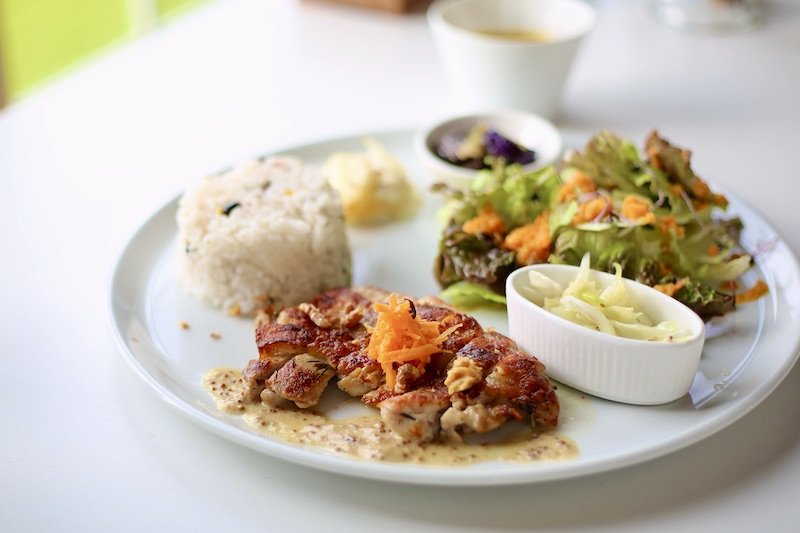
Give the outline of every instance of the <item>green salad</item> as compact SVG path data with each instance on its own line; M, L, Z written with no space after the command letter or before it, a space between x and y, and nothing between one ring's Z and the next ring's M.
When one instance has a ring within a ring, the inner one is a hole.
M502 159L492 159L490 168L479 172L466 190L454 190L442 185L435 187L449 199L443 211L444 224L434 269L437 279L443 288L442 297L454 305L469 306L504 303L505 280L514 269L533 263L579 264L586 253L590 255L593 269L614 273L617 263L623 276L652 286L683 302L704 319L723 315L736 307L735 282L750 266L753 260L738 243L742 224L738 217L724 217L728 200L715 192L691 169L690 151L671 145L654 131L647 136L642 152L631 142L604 130L590 139L582 151L570 152L558 167L550 166L535 172L524 172L519 164L506 165Z

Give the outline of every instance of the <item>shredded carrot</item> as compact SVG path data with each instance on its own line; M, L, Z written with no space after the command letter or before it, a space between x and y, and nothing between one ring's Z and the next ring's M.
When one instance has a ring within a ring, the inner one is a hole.
M670 233L671 231L674 232L677 238L683 238L685 235L685 229L678 224L674 216L669 215L657 219L656 223L661 232L666 235Z
M680 278L677 282L673 283L655 284L653 288L667 295L672 297L682 288L683 288L688 280L688 278Z
M586 174L582 172L578 172L560 188L557 194L557 202L561 203L568 201L576 200L582 194L595 192L597 187L594 181Z
M621 208L621 214L625 217L634 221L645 224L651 224L655 222L655 215L651 212L652 205L650 201L637 195L630 194L625 196Z
M707 253L710 257L714 257L720 254L720 250L719 246L715 243L712 243L709 247Z
M574 226L588 222L596 221L611 215L612 211L612 206L606 198L602 197L598 197L579 204L578 211L573 218L571 222Z
M465 222L462 226L463 231L474 235L481 234L492 234L496 233L501 235L505 233L505 227L501 218L496 212L491 204L486 204L477 216Z
M751 302L756 300L768 292L768 286L764 281L759 279L754 286L736 295L736 304Z
M504 240L503 246L507 249L512 250L516 252L516 261L518 265L525 265L544 262L549 256L552 243L552 238L549 232L549 212L545 211L538 216L532 223L516 228L509 233Z
M388 304L375 303L374 307L378 314L375 326L372 330L368 350L369 357L379 362L386 376L386 387L393 391L396 382L397 368L406 363L412 363L421 369L430 361L431 356L442 351L442 344L452 332L460 327L460 323L440 332L438 322L424 320L417 315L412 302L391 293Z

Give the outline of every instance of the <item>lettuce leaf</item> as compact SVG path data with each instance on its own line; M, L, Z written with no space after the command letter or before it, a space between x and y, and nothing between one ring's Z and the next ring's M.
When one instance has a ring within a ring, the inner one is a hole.
M457 218L465 220L478 213L485 204L491 204L495 211L503 220L506 227L512 228L532 222L538 215L549 208L561 186L561 182L555 168L549 167L533 172L525 172L520 165L505 165L501 160L497 160L491 169L479 172L473 180L469 190L460 200L462 208Z
M506 305L506 298L481 284L462 281L449 286L440 293L440 297L447 302L458 307L475 307L490 304Z
M434 273L439 284L443 287L447 287L461 281L466 281L482 285L500 294L504 294L505 280L514 269L515 253L500 247L500 243L491 236L487 235L474 235L464 232L459 225L453 224L446 229L440 242L439 253L434 268Z
M735 308L735 299L734 295L719 291L710 286L706 285L690 280L674 295L674 298L681 302L692 310L705 321L716 316L722 316ZM663 278L661 283L673 282L678 281L676 277Z
M621 138L607 131L601 131L589 140L583 152L571 152L566 159L567 165L580 170L587 174L601 187L608 189L619 189L625 192L638 194L644 196L649 196L650 192L646 186L651 181L652 177L647 171L636 146L631 142Z
M591 268L612 273L614 263L621 265L623 276L634 279L643 267L643 260L657 258L660 254L660 236L656 230L642 226L619 226L612 224L599 224L580 227L564 226L557 231L552 252L548 262L562 264L579 265L582 257L588 252L591 257Z

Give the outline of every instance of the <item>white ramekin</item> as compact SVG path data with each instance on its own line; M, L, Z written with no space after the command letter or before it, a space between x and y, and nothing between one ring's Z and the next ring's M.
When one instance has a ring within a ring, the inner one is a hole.
M676 300L646 285L627 279L623 280L641 310L655 322L673 319L687 336L676 342L643 341L617 337L578 325L545 310L524 297L519 289L528 283L528 271L534 269L566 287L577 275L579 266L540 264L518 269L509 276L506 287L510 336L524 349L544 363L549 376L558 381L595 396L624 403L647 405L664 404L680 398L688 392L697 371L705 338L703 321L690 309ZM602 289L614 280L614 275L592 270L595 280Z

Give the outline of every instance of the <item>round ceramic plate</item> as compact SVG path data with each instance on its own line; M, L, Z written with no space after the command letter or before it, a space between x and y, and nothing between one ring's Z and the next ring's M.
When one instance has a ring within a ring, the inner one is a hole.
M240 417L220 413L200 383L204 373L214 367L242 367L256 355L252 320L228 316L183 294L175 278L173 261L177 248L176 199L157 211L133 236L119 258L109 291L112 329L126 360L159 396L188 417L217 434L271 456L307 466L353 476L399 482L438 485L492 485L535 482L585 475L641 462L680 449L717 432L749 412L777 386L797 359L800 336L797 320L800 315L800 267L786 244L761 216L734 197L729 212L740 215L744 222L743 246L756 253L756 265L744 278L747 285L764 278L771 290L767 296L754 303L741 306L729 316L721 332L706 342L700 367L689 394L671 404L645 407L626 405L584 396L564 386L559 387L562 409L560 433L574 440L580 450L577 459L550 463L485 462L461 467L440 467L366 461L337 456L320 449L293 446L251 431ZM431 181L414 157L411 131L370 134L403 162L423 193L424 203L415 219L371 229L348 230L354 261L354 285L368 284L419 296L435 294L439 291L431 273L439 232L436 213L441 201L426 191ZM361 149L360 137L348 137L294 147L280 152L300 156L309 163L320 164L334 151ZM483 324L507 333L505 312L481 310L473 313ZM181 329L180 322L189 323L190 329Z

